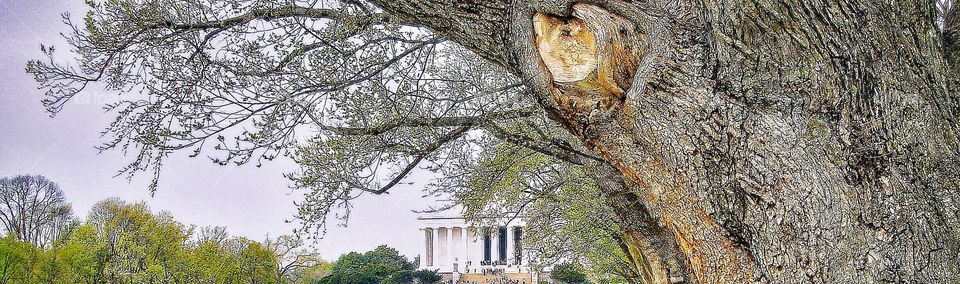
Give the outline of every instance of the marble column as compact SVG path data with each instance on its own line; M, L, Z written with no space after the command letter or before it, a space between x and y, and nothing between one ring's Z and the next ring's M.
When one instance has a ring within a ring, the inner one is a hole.
M425 268L433 266L434 240L434 235L433 237L434 232L433 228L424 228L425 246L425 250L421 266Z
M476 237L475 242L475 247L477 252L475 257L477 268L479 268L484 257L483 236L484 238L483 231L483 227L477 227L474 232Z
M500 261L499 260L500 240L499 227L493 226L495 227L491 227L491 261L494 262Z
M462 228L458 227L454 227L451 231L451 240L450 244L451 250L451 263L456 263L456 270L459 271L463 269L464 261L462 253L463 249Z
M452 269L453 267L454 259L454 255L453 255L455 244L452 240L453 232L453 228L448 226L447 230L447 234L446 238L447 244L447 256L446 265L448 269Z
M506 233L505 235L507 239L506 244L507 244L506 255L506 264L511 265L513 264L514 256L514 249L513 226L507 226L506 229Z
M484 255L483 238L483 232L482 227L474 227L473 230L474 237L472 246L474 249L474 254L473 261L475 268L479 269L483 260Z
M521 265L525 265L523 266L529 265L527 252L523 249L522 242L521 245L521 253L520 251L521 257ZM525 229L524 231L523 227L519 227L521 228L521 243L525 237L524 235L525 233Z
M446 266L450 271L453 267L454 259L453 250L455 246L455 245L452 241L453 232L453 228L448 226L447 231L446 241L447 243L446 251L447 255Z
M487 255L491 255L490 260L492 260L492 253L491 251L493 246L492 235L488 226L480 228L481 255L481 259L485 261L487 260ZM488 246L487 240L490 240Z
M473 261L472 256L474 253L471 244L472 246L473 235L472 228L468 227L463 229L464 239L464 268L466 269L468 267L473 268L477 263ZM470 271L465 270L464 272L469 273ZM470 264L469 266L465 265L469 262Z
M448 228L444 227L438 227L438 242L439 244L437 261L434 263L436 267L444 267L448 265L448 244L447 240L448 232Z
M439 228L431 228L432 232L432 250L431 267L437 267L439 264L439 247L440 247L438 235L439 233Z

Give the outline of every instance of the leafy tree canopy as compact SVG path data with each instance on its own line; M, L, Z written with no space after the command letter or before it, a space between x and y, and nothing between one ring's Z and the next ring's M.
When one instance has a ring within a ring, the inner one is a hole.
M299 265L283 265L284 259L304 259L289 255L294 249L278 250L278 240L269 240L262 243L239 237L228 237L221 227L201 229L199 234L195 234L195 227L180 224L167 212L152 213L144 203L128 203L115 199L107 199L96 204L83 223L65 233L64 239L46 247L39 247L31 243L18 240L12 233L0 240L0 283L309 283L326 275L322 260L295 262Z
M373 250L363 253L352 252L342 255L333 265L329 275L320 280L319 283L351 284L410 283L416 282L421 283L435 283L441 279L435 271L423 270L415 270L417 266L398 253L395 249L382 245Z
M572 284L586 283L586 276L581 270L580 266L572 263L564 263L555 266L550 274L551 278L552 279L561 283Z

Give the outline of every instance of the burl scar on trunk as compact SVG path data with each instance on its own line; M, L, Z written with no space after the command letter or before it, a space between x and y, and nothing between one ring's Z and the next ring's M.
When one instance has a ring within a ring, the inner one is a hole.
M572 17L561 17L540 13L534 14L533 19L536 47L543 63L551 76L558 95L555 99L562 105L581 111L598 107L609 108L623 100L625 91L629 89L638 62L643 53L643 35L634 24L597 6L582 4L574 4Z

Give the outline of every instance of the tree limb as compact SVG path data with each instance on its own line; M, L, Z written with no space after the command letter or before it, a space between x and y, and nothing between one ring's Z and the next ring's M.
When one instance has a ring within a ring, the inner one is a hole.
M191 23L176 23L172 21L165 21L151 24L146 26L147 29L154 29L165 28L183 31L214 29L223 29L248 23L257 20L270 20L288 18L338 19L344 19L345 15L335 9L306 7L298 6L286 6L288 7L267 8L255 9L244 14L221 20ZM350 17L369 23L386 23L396 19L388 14L376 13L362 17Z

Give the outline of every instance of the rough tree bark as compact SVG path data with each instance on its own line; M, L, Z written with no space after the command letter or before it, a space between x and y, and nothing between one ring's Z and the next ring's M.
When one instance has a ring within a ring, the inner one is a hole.
M633 237L631 255L649 283L876 283L960 283L960 221L958 217L958 104L956 19L948 19L941 29L933 1L833 1L815 0L587 1L435 0L401 1L377 0L379 7L409 22L418 23L515 72L533 89L548 114L609 163L596 168L615 168L612 184L606 192L609 203L619 213L625 233Z

